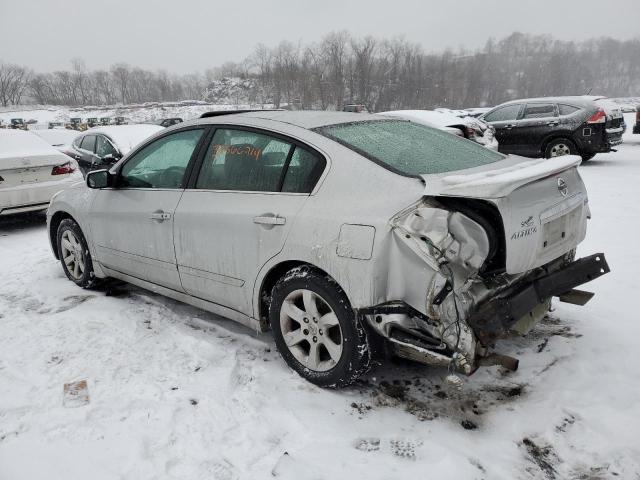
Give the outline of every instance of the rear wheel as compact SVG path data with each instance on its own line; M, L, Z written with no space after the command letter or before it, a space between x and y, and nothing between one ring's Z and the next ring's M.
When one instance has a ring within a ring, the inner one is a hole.
M550 158L567 155L574 155L578 154L578 152L574 142L568 139L564 138L559 138L553 140L549 142L545 150L545 157Z
M98 280L94 274L91 256L84 236L79 226L74 220L68 218L61 221L57 231L57 243L60 260L64 271L67 277L72 281L83 288L92 288L98 284Z
M344 387L353 382L368 369L370 361L370 351L365 330L356 316L344 292L332 278L307 266L294 268L277 282L272 291L272 296L269 312L269 317L277 348L287 364L301 376L314 384L324 387Z

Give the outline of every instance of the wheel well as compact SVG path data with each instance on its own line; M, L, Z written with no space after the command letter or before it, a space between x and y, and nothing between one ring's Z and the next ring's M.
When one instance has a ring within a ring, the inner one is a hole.
M271 268L262 281L259 296L259 318L261 322L269 323L268 312L270 301L270 295L271 291L279 279L283 277L289 270L301 266L306 265L332 278L328 273L314 265L307 262L295 260L291 260L289 261L285 261L276 265Z
M50 222L49 233L50 242L56 259L59 259L59 254L57 246L57 231L60 224L64 219L69 218L73 220L72 216L66 212L62 211L57 211L52 217Z

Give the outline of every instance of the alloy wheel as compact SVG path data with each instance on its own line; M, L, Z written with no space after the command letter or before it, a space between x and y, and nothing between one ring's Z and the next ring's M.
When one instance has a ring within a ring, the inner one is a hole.
M280 311L280 325L285 344L289 350L298 361L310 370L321 372L329 370L335 366L341 358L343 349L343 336L338 318L333 310L321 296L311 290L301 289L293 291L286 296Z
M85 268L85 259L82 244L71 230L65 230L61 238L61 252L64 263L70 275L77 280L80 280L84 274Z
M570 155L571 153L569 146L563 143L558 143L551 148L550 152L550 156L552 157L556 157L566 155Z

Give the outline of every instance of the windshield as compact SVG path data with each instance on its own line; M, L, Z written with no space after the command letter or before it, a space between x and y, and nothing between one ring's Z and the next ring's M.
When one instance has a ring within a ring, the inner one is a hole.
M497 153L468 140L459 138L451 133L403 120L384 120L382 121L365 121L319 127L315 131L342 144L390 170L406 176L416 176L422 174L434 174L466 169L496 162L506 158L501 154Z

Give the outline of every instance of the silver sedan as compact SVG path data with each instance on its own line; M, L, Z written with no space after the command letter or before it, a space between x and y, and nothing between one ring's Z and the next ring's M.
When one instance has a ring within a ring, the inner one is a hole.
M586 190L578 172L579 157L534 160L503 155L439 130L403 120L364 113L259 111L204 115L201 119L177 125L150 137L108 170L89 172L85 183L55 195L47 214L51 247L70 281L89 289L110 276L225 316L260 331L272 329L277 347L289 366L308 380L322 386L346 386L368 369L374 356L386 353L471 374L480 364L494 363L516 369L517 360L493 351L497 339L516 333L524 333L547 312L552 296L583 305L591 295L573 288L609 271L602 253L574 261L572 252L584 238L589 211Z

